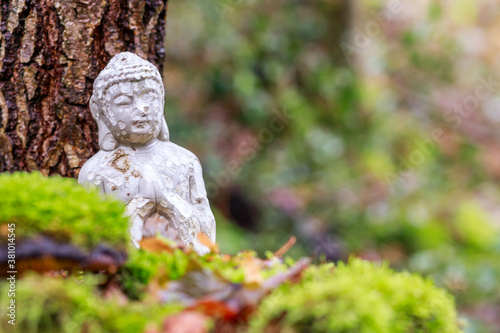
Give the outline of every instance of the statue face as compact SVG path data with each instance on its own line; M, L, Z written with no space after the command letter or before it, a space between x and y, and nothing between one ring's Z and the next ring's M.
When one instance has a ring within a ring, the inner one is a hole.
M163 101L159 90L160 88L156 81L152 79L143 79L143 80L131 82L120 82L110 87L106 93L106 108L105 113L106 123L114 137L120 144L132 146L138 146L143 145L157 138L159 134L163 115Z

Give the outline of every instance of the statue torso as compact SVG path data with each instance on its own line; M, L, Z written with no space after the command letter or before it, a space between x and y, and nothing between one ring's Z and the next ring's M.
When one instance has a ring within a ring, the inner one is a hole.
M190 202L189 193L190 175L193 169L193 163L196 158L192 153L170 142L158 141L154 146L144 149L138 149L130 147L120 147L112 151L100 151L87 162L89 173L83 168L79 179L84 182L90 183L101 188L104 193L114 195L127 203L138 196L158 204L167 193L175 193L185 200Z

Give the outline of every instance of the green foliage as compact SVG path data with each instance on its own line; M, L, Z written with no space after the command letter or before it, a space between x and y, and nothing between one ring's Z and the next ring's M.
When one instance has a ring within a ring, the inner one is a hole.
M28 237L43 233L62 241L70 241L74 244L89 249L99 243L104 243L119 249L125 249L130 242L128 230L128 218L124 216L124 205L120 201L109 199L104 200L96 190L89 190L77 184L76 180L57 176L47 177L38 172L27 173L21 172L0 174L0 192L2 196L0 203L0 224L6 224L15 223L16 238Z
M465 202L457 209L456 218L456 227L460 239L466 246L481 250L491 251L496 243L500 241L500 237L489 216L476 202Z
M16 282L16 294L15 298L16 312L16 326L8 325L5 314L0 324L0 328L5 332L11 331L13 327L17 332L28 333L44 333L48 332L69 333L81 332L104 333L133 333L142 332L148 324L159 324L166 316L179 311L181 307L174 304L160 305L149 302L120 302L120 298L103 298L96 287L99 281L98 277L89 275L64 279L50 277L33 274ZM8 295L9 283L2 281L0 285L0 303L5 310L11 299Z
M435 287L431 281L422 279L419 275L405 273L396 273L383 264L382 266L353 258L348 264L339 263L336 267L332 264L311 267L304 273L304 277L299 285L285 284L263 301L257 316L250 324L253 332L261 332L268 324L279 325L282 331L299 332L367 332L396 333L417 332L456 333L461 331L457 325L457 319L452 297L442 290Z

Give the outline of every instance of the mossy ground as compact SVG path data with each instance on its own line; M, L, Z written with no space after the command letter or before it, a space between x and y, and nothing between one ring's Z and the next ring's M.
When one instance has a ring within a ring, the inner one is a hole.
M262 302L258 314L251 323L252 332L261 332L270 322L279 322L280 331L347 332L429 332L454 333L459 332L453 299L443 290L436 288L431 281L414 274L394 272L385 265L380 265L353 258L348 264L340 263L336 266L329 264L313 266L306 270L302 281L297 284L288 283L280 287Z
M264 259L260 259L255 252L248 251L232 256L217 253L215 244L212 252L201 257L189 249L162 238L151 238L143 242L140 250L128 246L129 254L126 264L113 272L51 271L40 274L29 272L15 281L16 327L8 324L5 310L12 297L8 296L9 284L5 279L0 284L0 309L2 331L14 331L26 333L56 332L140 332L157 333L166 332L174 323L165 324L174 314L196 311L204 313L200 324L204 331L217 330L223 325L228 332L260 332L264 330L298 332L428 332L451 333L459 332L453 298L447 293L416 274L394 272L386 266L355 259L348 263L311 265L307 268L307 261L294 262L271 253ZM17 238L30 237L40 233L60 236L67 242L89 248L103 242L123 249L128 242L127 219L123 217L123 207L116 201L103 199L96 193L83 188L71 180L58 177L45 178L40 173L0 175L0 190L9 195L1 204L0 222L7 223L15 222Z

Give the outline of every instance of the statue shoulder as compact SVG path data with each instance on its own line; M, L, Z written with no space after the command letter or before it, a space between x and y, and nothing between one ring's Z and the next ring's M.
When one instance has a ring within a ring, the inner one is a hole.
M85 162L81 169L79 173L78 179L78 183L82 184L84 183L88 183L88 178L91 173L92 172L96 172L101 161L106 155L109 152L105 152L101 150Z
M176 144L171 142L166 142L166 143L169 147L169 149L173 150L176 155L180 158L185 159L191 164L191 163L195 163L199 164L200 162L196 155L187 149Z

